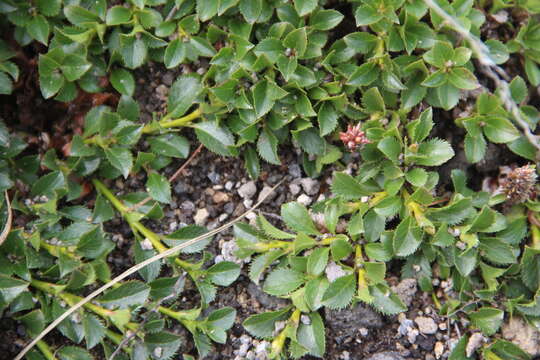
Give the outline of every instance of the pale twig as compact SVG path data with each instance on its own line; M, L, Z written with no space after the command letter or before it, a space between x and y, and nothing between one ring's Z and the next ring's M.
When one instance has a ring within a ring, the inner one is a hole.
M525 136L532 145L540 152L540 148L539 137L531 132L528 122L522 116L519 108L516 103L512 100L509 86L506 80L510 78L502 68L495 63L488 47L479 38L472 34L459 23L455 18L450 15L433 0L424 0L426 4L430 8L441 17L458 33L469 42L471 49L475 54L480 65L481 71L493 81L498 90L498 94L508 112L512 115L517 124L521 127Z
M210 231L202 235L178 245L152 257L140 263L133 266L99 288L71 307L50 324L37 336L16 356L14 360L21 360L28 351L33 348L36 344L40 340L73 313L105 291L129 276L135 273L150 264L166 257L174 255L182 249L187 247L223 231L229 228L242 219L249 213L253 211L264 202L269 195L284 181L282 180L272 188L270 192L252 207L235 219L216 229Z
M11 207L7 190L5 192L5 201L7 208L7 217L5 225L0 234L0 246L5 241L11 229L12 225L12 211Z
M190 163L202 149L204 144L200 144L199 146L191 155L182 165L168 180L171 183L175 181L177 177L181 174ZM149 195L148 197L130 207L126 210L128 212L135 211L153 199Z

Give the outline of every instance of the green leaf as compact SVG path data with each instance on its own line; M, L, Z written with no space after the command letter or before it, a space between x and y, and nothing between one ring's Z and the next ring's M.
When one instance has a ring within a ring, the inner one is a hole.
M242 324L245 329L252 335L258 338L271 338L275 330L275 323L282 320L286 319L286 316L290 309L291 308L287 307L277 311L268 312L260 314L253 315L247 318Z
M263 290L267 293L271 295L278 296L282 296L287 294L295 290L303 284L305 280L303 274L297 271L291 269L285 268L279 268L274 270L269 274L264 283Z
M354 295L356 291L356 279L354 274L347 275L337 278L335 281L331 282L328 288L325 292L322 299L322 303L326 306L331 309L340 309L345 307L350 304Z
M492 262L496 264L509 264L517 262L517 258L513 248L505 242L497 238L482 238L480 242L480 249L482 250L481 254L485 257Z
M163 203L171 203L172 199L171 194L171 186L168 180L163 176L154 172L149 174L146 184L147 190L151 197L156 200Z
M236 280L240 273L240 269L239 265L232 262L226 261L222 261L211 266L207 271L207 275L209 280L213 283L217 285L224 286L228 286Z
M256 22L259 18L261 14L263 7L263 0L240 0L239 9L244 18L248 23L252 24Z
M32 18L32 20L28 23L26 28L30 36L45 45L49 44L48 43L48 39L50 30L49 23L43 15L38 14Z
M69 81L74 81L79 79L90 69L92 65L83 57L78 55L72 54L68 54L64 59L63 63L60 67L65 78Z
M186 56L187 52L186 46L184 42L180 39L174 39L168 44L165 50L164 57L164 63L167 69L175 68L183 62Z
M447 42L442 41L438 41L432 48L423 55L424 60L429 64L434 66L438 68L443 68L448 61L454 61L455 54L453 49L451 45Z
M421 243L423 235L423 232L420 227L416 226L416 222L411 217L407 217L398 225L394 233L393 244L394 252L396 256L404 257L410 255L414 253Z
M144 342L148 349L150 353L155 354L157 353L156 349L160 348L159 349L160 358L165 359L171 359L176 353L182 344L183 341L181 336L168 332L163 331L157 333L147 334L145 335Z
M473 90L479 87L476 77L470 71L463 67L458 67L452 69L449 74L448 78L449 82L459 89L468 90Z
M329 285L329 283L326 277L318 277L307 282L305 288L305 301L307 305L311 310L316 311L323 306L322 298Z
M220 155L229 156L233 155L231 149L234 145L234 138L230 131L225 126L220 126L216 123L212 121L205 121L193 125L198 139L210 150Z
M386 108L385 107L385 103L383 98L377 87L373 87L368 90L362 95L362 104L365 109L370 113L379 112L384 113Z
M111 306L115 305L121 308L126 308L132 305L136 305L143 304L147 299L150 293L150 286L140 281L134 280L125 282L117 288L108 291L98 300L102 303Z
M259 177L260 173L260 162L256 152L251 146L247 146L245 149L244 154L244 165L249 175L252 179L256 179Z
M318 312L313 312L308 315L310 320L310 324L305 324L302 322L299 324L296 336L300 345L307 349L309 354L319 357L324 357L325 353L325 331L324 324Z
M294 0L294 5L295 9L299 16L303 17L303 16L307 15L312 12L316 8L318 4L318 0Z
M133 163L133 158L130 150L125 148L119 147L114 147L105 149L105 154L108 160L114 168L120 171L125 178L127 178L131 170Z
M465 153L468 161L472 163L476 163L483 159L487 148L487 144L485 140L483 135L479 134L478 136L474 136L468 133L465 137L465 143L464 141L465 149Z
M0 299L4 302L2 303L8 304L12 301L18 296L22 293L28 289L28 283L24 281L16 279L0 274Z
M87 351L81 348L73 346L63 346L56 354L60 360L94 360L91 354Z
M373 24L377 22L383 18L383 15L380 13L373 7L369 5L360 5L356 10L354 15L355 17L357 27L369 25Z
M131 19L132 15L132 10L123 6L116 5L108 9L105 22L108 26L112 26L124 24L128 23Z
M283 41L283 45L287 48L294 49L297 57L302 57L307 49L307 38L306 27L301 27L303 28L296 29L292 31L285 37ZM306 0L309 1L317 1L315 0Z
M209 20L216 15L218 11L219 1L218 1L197 0L196 3L196 10L200 20L204 22Z
M521 269L520 274L523 282L531 291L536 292L540 287L540 249L536 249L526 246L521 261Z
M394 315L406 311L407 307L403 303L398 296L388 289L385 285L380 284L375 286L370 287L370 292L373 299L372 306L377 310L386 315Z
M132 74L128 71L122 68L118 68L113 70L111 74L110 79L112 86L120 93L131 97L134 93L135 89L135 81Z
M332 191L334 195L340 196L347 200L358 199L363 196L367 196L371 194L365 190L358 181L351 176L345 173L341 172L335 172L331 187Z
M317 276L323 273L325 269L328 262L329 252L329 247L323 248L318 248L313 251L309 256L307 260L307 273L314 276Z
M106 329L98 318L92 314L85 314L82 321L83 325L86 343L87 349L90 349L101 342L105 335L105 331Z
M278 239L294 239L296 236L293 234L288 233L281 230L272 225L263 215L259 215L257 218L257 223L258 225L265 234L273 238Z
M460 92L459 88L458 88L453 85L449 83L445 83L445 84L441 86L436 89L436 95L443 109L449 110L456 106L459 100L460 96Z
M273 133L264 128L259 137L257 143L257 150L260 156L269 163L277 165L281 165L281 162L277 154L277 149L278 143L277 139Z
M515 140L520 137L520 133L510 121L502 117L498 116L487 116L483 118L485 125L483 128L484 133L489 140L495 143L507 143Z
M422 143L419 147L418 152L422 157L415 161L416 164L426 166L437 166L441 165L449 160L454 156L454 152L450 144L446 140L436 139L432 139Z
M12 93L13 89L13 83L11 79L6 73L0 72L0 94L8 95Z
M325 151L326 147L326 143L319 133L313 126L305 130L293 133L294 138L305 152L310 155L323 155Z
M170 89L167 105L169 116L173 118L179 117L185 114L188 109L192 106L196 99L203 90L203 87L198 77L191 75L184 75L175 80Z
M89 23L99 23L101 19L100 19L98 15L80 6L74 5L68 5L64 7L64 14L69 21L74 25L83 27Z
M499 329L501 325L504 318L504 311L495 308L489 307L483 307L476 312L469 314L469 316L473 325L479 328L485 335L490 336L496 333Z
M318 30L324 31L329 30L335 27L343 20L344 16L339 11L333 10L322 10L317 12L310 17L309 24L314 28Z
M123 35L120 37L121 49L121 55L123 60L126 67L133 69L140 67L145 61L147 56L147 46L145 42L142 37L138 38L133 35Z
M397 164L399 156L401 153L401 145L399 141L393 136L387 136L378 142L377 147L385 156L393 162Z
M339 116L337 112L331 102L327 101L328 102L323 102L319 110L318 115L318 120L320 132L320 135L323 136L327 135L333 131L336 127L338 123Z
M302 232L306 234L313 235L320 234L316 228L306 207L296 202L289 202L281 206L281 215L284 221L288 227L297 232Z
M465 198L461 197L454 200L448 205L443 207L430 210L428 214L429 218L433 219L433 220L446 223L450 225L456 224L462 221L470 212L472 206L472 202L470 198Z
M510 90L512 98L516 103L520 103L524 101L528 95L528 89L526 84L524 80L519 76L517 76L511 81L510 86Z
M58 15L61 9L62 1L63 0L37 0L35 3L39 12L40 13L44 15L49 17Z
M375 48L377 43L378 39L375 35L365 32L355 32L351 33L344 37L344 40L348 47L352 49L357 53L366 54Z
M356 68L356 69L350 76L347 83L349 85L360 87L361 86L366 86L370 84L377 79L379 75L379 71L374 62L366 62L360 66Z
M179 158L185 158L189 155L189 151L190 145L188 140L182 136L170 133L162 135L148 139L153 153L158 155L174 157Z

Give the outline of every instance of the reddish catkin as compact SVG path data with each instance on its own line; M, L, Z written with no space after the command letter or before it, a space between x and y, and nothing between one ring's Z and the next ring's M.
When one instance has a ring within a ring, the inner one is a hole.
M340 138L349 151L356 151L357 147L371 142L367 138L364 132L360 128L360 124L354 126L348 125L347 131L340 133Z

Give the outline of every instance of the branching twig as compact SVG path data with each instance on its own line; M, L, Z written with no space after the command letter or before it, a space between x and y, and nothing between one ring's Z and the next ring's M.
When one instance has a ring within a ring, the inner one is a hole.
M508 83L509 77L504 70L493 61L492 56L487 46L477 37L472 34L459 23L455 18L450 15L433 0L424 0L427 6L441 17L457 32L465 39L469 42L471 49L475 54L480 65L480 70L493 81L498 91L499 96L508 112L512 115L515 121L521 128L525 136L532 145L540 152L540 147L539 136L532 133L527 122L522 116L518 106L512 99ZM537 158L539 153L537 151Z
M73 313L111 287L150 264L161 259L174 255L184 248L185 248L225 230L229 228L242 219L250 212L253 211L264 202L269 195L284 181L282 180L272 188L270 192L252 207L238 217L222 226L207 233L187 241L152 257L140 263L133 266L99 288L88 295L61 315L50 324L37 336L16 356L14 360L21 360L28 351L33 348L36 344L40 340Z
M191 155L182 165L168 180L171 183L175 181L176 179L203 148L203 144L200 144L199 146ZM153 199L149 196L144 199L138 203L135 204L127 209L127 212L135 211L139 208L144 205L148 202L152 200Z

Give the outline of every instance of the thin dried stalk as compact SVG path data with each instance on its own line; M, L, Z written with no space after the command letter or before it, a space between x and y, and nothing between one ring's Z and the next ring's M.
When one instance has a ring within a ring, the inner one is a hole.
M264 202L269 195L284 181L282 180L272 188L268 194L260 200L251 208L238 217L216 229L212 230L207 233L178 245L152 257L130 268L99 288L91 293L69 309L51 323L37 336L16 356L14 360L21 360L29 350L31 350L40 340L57 326L64 320L76 311L111 287L150 264L166 257L173 256L181 250L196 243L221 232L229 228L242 219L249 213L253 211Z
M9 192L5 191L5 200L7 208L7 220L5 225L0 234L0 246L5 241L11 229L12 225L12 211L9 199L8 193Z

